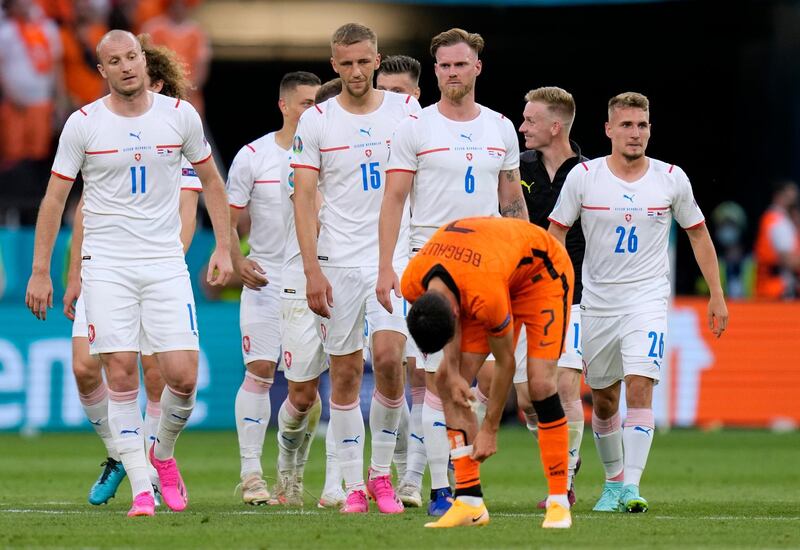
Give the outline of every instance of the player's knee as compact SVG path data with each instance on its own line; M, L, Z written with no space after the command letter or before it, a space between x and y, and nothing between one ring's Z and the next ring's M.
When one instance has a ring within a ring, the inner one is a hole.
M296 384L292 383L289 387L289 399L292 406L301 412L305 412L313 406L317 398L317 392L316 385L309 383L300 383Z
M529 381L530 400L535 401L539 401L557 393L557 388L554 380L542 379L533 379Z
M87 360L73 360L72 367L73 373L80 393L87 394L98 386L102 381L101 364L97 361L88 356ZM89 391L85 391L88 387Z
M593 410L597 416L603 419L609 418L617 412L618 408L618 400L614 395L607 392L594 390L592 395L593 403Z
M263 360L254 361L246 364L246 370L261 378L273 378L274 376L276 366L275 362Z

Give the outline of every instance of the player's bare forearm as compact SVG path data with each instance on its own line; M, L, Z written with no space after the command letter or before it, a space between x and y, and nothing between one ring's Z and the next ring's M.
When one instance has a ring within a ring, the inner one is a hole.
M489 338L490 349L495 358L495 362L486 414L483 425L489 430L497 431L515 371L515 363L513 341L513 330L502 338Z
M230 238L232 244L230 254L233 265L236 268L244 258L241 248L238 244L240 241L240 237L238 233L238 224L240 213L239 209L231 207L229 212L230 220L230 228L231 234Z
M564 246L568 229L560 225L551 222L549 225L548 230L549 233Z
M500 171L498 185L498 193L500 208L500 212L503 217L509 217L521 219L528 221L529 219L527 208L521 188L520 179L520 173L518 169Z
M316 207L317 187L317 173L311 170L298 168L295 172L295 189L293 201L293 206L295 214L295 221L296 231L305 273L320 271L319 262L317 256L317 232L318 215Z
M718 260L714 246L706 225L704 224L696 228L687 230L687 235L690 241L696 261L707 284L712 295L722 296L723 292L720 277Z
M33 273L45 273L49 275L53 247L59 230L66 201L72 184L54 175L50 178L45 196L41 203L37 218L35 233L34 254L32 269Z
M192 242L196 226L196 218L197 206L199 198L199 192L192 190L181 190L180 194L179 213L180 213L181 225L180 239L183 247L184 254L186 254Z
M231 247L230 233L229 208L224 183L217 169L213 157L205 162L193 166L202 184L207 210L211 221L216 243L216 248L228 254Z
M391 266L397 241L406 200L410 191L413 174L405 172L392 172L387 175L387 181L379 218L379 266L384 267Z

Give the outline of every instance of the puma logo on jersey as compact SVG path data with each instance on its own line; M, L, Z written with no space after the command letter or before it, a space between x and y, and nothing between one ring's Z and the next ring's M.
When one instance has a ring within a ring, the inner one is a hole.
M371 137L371 128L367 128L369 129L359 129L359 134Z
M628 200L632 203L634 202L635 194L627 195L628 194L623 194L623 197Z
M139 141L141 141L141 131L140 131L136 134L129 132L129 136L136 138Z
M535 182L533 181L530 183L525 182L524 180L520 180L521 185L527 189L530 194L531 190L531 189Z
M467 135L462 133L461 135L460 133L460 137L470 142L472 142L471 136L473 135L471 133Z

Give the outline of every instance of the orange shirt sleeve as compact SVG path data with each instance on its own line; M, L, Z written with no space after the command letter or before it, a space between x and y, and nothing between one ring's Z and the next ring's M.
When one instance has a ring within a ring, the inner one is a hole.
M475 281L465 290L470 294L469 304L462 304L462 314L467 313L483 324L489 336L496 337L503 336L513 329L511 310L511 302L507 283L493 278L484 278L477 285Z

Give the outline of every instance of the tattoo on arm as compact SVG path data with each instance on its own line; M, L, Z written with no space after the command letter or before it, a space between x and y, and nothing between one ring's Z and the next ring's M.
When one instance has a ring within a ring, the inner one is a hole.
M502 217L510 217L528 220L527 210L524 199L517 199L509 204L501 206L500 211Z
M507 182L518 182L521 178L519 169L515 169L511 170L506 170L502 172Z

